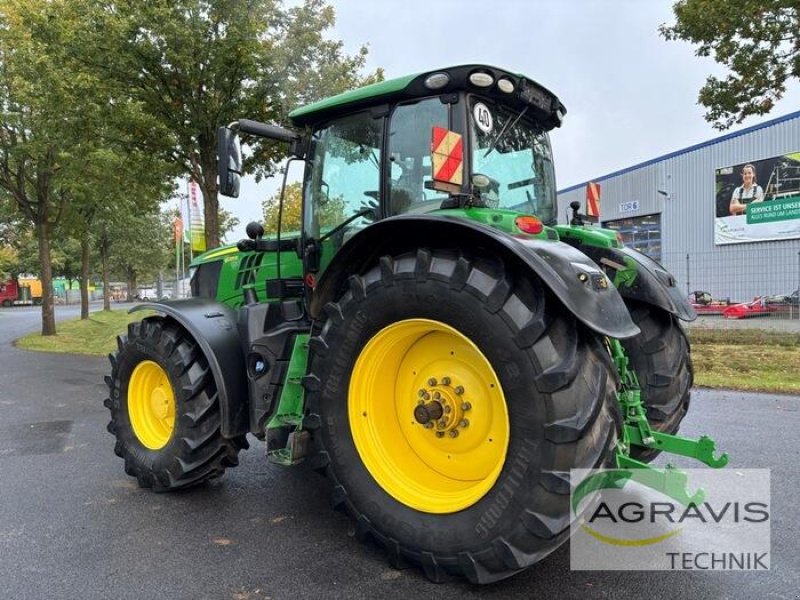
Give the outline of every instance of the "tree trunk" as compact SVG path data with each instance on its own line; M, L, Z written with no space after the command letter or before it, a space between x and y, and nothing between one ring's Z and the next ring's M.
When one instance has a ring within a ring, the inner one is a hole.
M46 215L36 223L38 243L38 250L41 273L42 295L42 336L49 336L56 335L56 327L54 313L54 303L52 287L52 272L50 256L49 233L50 235L49 227Z
M205 234L206 238L206 249L212 249L220 246L219 223L219 207L218 190L216 180L216 155L212 155L205 157L201 157L202 180L198 182L203 193L204 205Z
M128 283L129 297L134 295L138 293L138 286L137 277L135 273L134 274L128 273ZM128 299L132 299L132 297Z
M88 233L81 239L81 261L80 284L81 320L85 320L89 318L89 295L88 290L89 268L90 245Z
M107 244L103 243L100 248L101 256L101 262L103 285L103 311L111 311L110 300L111 293L110 288L109 275L107 266L108 254L108 249Z

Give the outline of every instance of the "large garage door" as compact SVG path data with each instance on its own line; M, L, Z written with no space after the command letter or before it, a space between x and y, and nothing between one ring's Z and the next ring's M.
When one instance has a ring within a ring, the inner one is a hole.
M661 229L660 214L642 216L603 222L604 227L617 230L621 235L625 245L636 249L657 261L661 262Z

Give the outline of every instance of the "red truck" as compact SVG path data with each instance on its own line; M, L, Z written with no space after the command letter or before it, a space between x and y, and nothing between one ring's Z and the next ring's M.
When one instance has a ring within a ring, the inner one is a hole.
M41 283L37 280L22 280L22 283L16 279L11 279L0 283L0 306L5 307L9 307L19 305L29 305L38 304L41 300Z

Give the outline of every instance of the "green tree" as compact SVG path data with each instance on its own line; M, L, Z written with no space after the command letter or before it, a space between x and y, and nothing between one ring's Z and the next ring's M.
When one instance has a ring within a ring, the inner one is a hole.
M101 276L104 282L104 310L110 310L109 263L113 244L126 227L137 226L131 219L134 215L157 214L159 204L174 191L174 186L168 182L176 175L172 165L136 147L134 141L129 145L118 138L103 141L88 157L83 178L76 184L73 200L66 211L64 229L69 235L79 240L81 248L80 256L81 318L85 320L89 316L88 295L91 250L93 246L98 251ZM119 126L125 128L124 121L119 120Z
M767 114L785 93L787 82L800 77L800 4L795 0L680 0L673 5L676 22L671 25L662 25L659 32L668 40L681 40L697 45L696 56L710 57L731 71L723 80L710 75L699 93L699 102L708 109L705 118L721 131L741 122L748 116Z
M17 261L13 276L24 274L40 277L41 273L40 271L39 250L37 239L32 230L29 228L18 232L11 247L15 250Z
M240 219L231 212L220 208L219 213L219 220L220 238L222 239L226 238L226 234L230 233L234 229L239 225Z
M302 204L302 184L299 182L286 185L282 219L282 232L300 231L302 220L301 210ZM280 191L265 200L262 204L264 217L263 224L266 234L275 234L278 229L279 211Z
M364 47L353 56L346 55L341 43L324 37L334 24L334 10L322 0L306 0L303 5L285 9L281 0L176 0L172 2L135 3L94 0L86 3L84 42L79 46L84 62L107 79L113 79L159 126L145 136L149 141L168 140L166 153L199 184L204 197L205 231L209 249L219 245L220 233L219 207L216 177L216 128L242 117L265 121L286 122L289 108L382 77L380 71L366 77L359 76L367 55ZM272 173L277 152L273 143L255 147L259 176ZM101 48L101 54L90 49Z
M64 184L64 174L70 170L68 148L75 143L74 131L78 128L76 114L69 111L77 90L70 78L59 66L63 61L64 29L60 24L50 24L50 3L43 0L7 0L0 8L0 111L3 117L0 123L0 185L13 200L18 211L34 225L38 242L39 270L43 286L42 311L42 335L55 335L52 289L51 254L50 244L53 228L57 226L68 197L68 191Z
M287 184L286 188L282 213L279 215L280 197L280 192L276 192L262 203L264 217L263 224L266 235L275 235L278 230L279 216L281 220L281 235L296 233L302 229L302 182ZM335 197L329 199L318 207L319 212L317 218L323 227L335 226L345 220L345 206L344 199L340 197Z
M79 279L81 270L81 245L80 241L62 234L57 236L57 240L54 244L53 253L54 257L53 262L53 272L55 276L65 278L71 290L72 282Z
M12 247L8 246L0 245L0 283L2 283L16 275L16 271L18 263L18 259L16 251Z
M38 273L43 283L42 334L55 334L52 291L53 240L56 229L64 225L64 219L77 202L89 198L101 205L114 203L116 211L127 199L118 200L115 196L128 185L153 187L152 182L160 178L165 168L147 168L154 160L130 148L142 131L153 131L153 122L114 83L87 69L78 52L87 42L84 36L86 3L75 3L68 0L6 0L0 6L0 113L0 186L11 199L21 220L32 224L38 245ZM103 53L95 47L95 54ZM146 196L134 195L139 200Z
M160 270L168 266L171 256L171 237L172 231L168 215L156 213L146 213L137 215L130 215L122 222L113 244L111 255L111 268L127 279L129 300L136 294L139 282L142 278L153 279Z

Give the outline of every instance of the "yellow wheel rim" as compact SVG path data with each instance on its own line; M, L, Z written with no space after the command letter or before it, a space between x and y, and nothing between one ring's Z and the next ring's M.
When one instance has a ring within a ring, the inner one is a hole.
M174 393L167 374L161 366L147 359L137 365L131 376L128 388L128 414L134 432L139 441L148 449L157 450L164 447L171 438L174 428L176 412Z
M491 364L471 340L452 327L434 320L410 319L389 325L371 338L359 355L351 375L348 402L348 417L356 448L366 468L379 485L397 501L420 511L439 514L456 512L474 504L493 487L503 467L509 441L509 417L502 388Z

